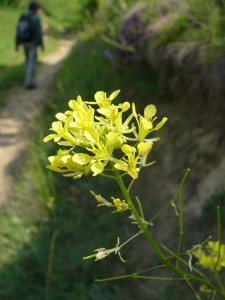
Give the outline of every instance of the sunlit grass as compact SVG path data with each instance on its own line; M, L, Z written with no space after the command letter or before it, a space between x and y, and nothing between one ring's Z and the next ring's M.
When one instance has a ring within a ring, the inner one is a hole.
M0 30L1 34L0 53L1 53L0 58L0 67L4 66L8 66L17 65L21 63L23 59L23 57L15 52L15 34L17 21L19 16L21 12L21 10L14 8L13 9L9 8L2 8L1 6L0 13Z

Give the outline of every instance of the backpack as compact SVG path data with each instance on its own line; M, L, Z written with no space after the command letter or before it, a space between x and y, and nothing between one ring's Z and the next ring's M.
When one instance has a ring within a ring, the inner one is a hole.
M24 14L20 16L17 26L17 39L20 43L27 42L31 41L33 36L33 27L32 23L31 16L30 14Z

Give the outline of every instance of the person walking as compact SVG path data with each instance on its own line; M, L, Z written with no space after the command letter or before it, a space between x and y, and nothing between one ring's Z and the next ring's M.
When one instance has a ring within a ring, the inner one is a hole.
M42 31L41 20L38 14L38 12L41 7L41 5L35 1L31 1L28 7L28 11L22 14L19 19L17 27L16 38L16 51L19 51L19 46L22 45L24 50L26 66L25 69L25 80L24 84L27 89L34 89L37 87L35 83L35 69L37 61L37 50L39 46L44 52L43 36Z

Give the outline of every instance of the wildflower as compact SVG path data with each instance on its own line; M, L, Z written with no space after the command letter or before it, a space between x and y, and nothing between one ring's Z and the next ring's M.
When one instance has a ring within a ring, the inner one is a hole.
M111 197L113 200L114 205L116 208L117 209L113 212L122 212L128 209L129 207L125 200L122 200L122 201L118 198Z
M121 246L119 246L120 242L119 236L117 239L117 243L115 247L113 248L108 249L104 248L99 248L95 250L96 254L85 257L82 259L88 259L94 257L95 257L95 261L101 260L108 256L109 254L113 253L118 254L118 255L122 262L126 262L125 261L122 257L120 252Z
M203 268L207 268L213 271L215 270L216 272L220 271L224 266L225 268L225 244L221 244L219 247L219 241L215 242L209 241L207 245L206 250L198 249L194 251L194 253L198 259L200 264Z
M111 253L105 248L100 248L95 250L97 252L95 261L103 259Z
M153 122L158 118L154 117L157 111L155 105L149 104L144 110L144 116L138 115L137 116L135 105L133 102L132 106L133 116L135 117L138 124L138 134L136 131L136 136L139 141L141 142L145 140L147 136L150 132L158 130L166 123L167 119L167 118L164 117L154 128Z
M75 162L73 160L69 150L59 150L56 156L50 156L48 159L50 163L49 167L48 165L47 167L52 170L58 172L62 173L66 173L66 176L72 176L75 178L80 178L83 174L87 175L88 171L86 167L86 170L82 165L78 164Z
M154 105L148 105L144 111L144 116L137 115L135 105L132 103L132 112L124 119L124 113L127 113L131 107L130 102L123 102L116 105L112 103L121 90L116 90L109 97L105 92L101 91L96 92L94 96L94 101L83 101L79 95L76 100L69 100L69 110L55 114L57 121L53 122L50 130L54 132L44 138L44 143L53 140L59 145L67 148L67 150L59 150L55 156L50 156L49 159L50 164L48 168L57 172L64 173L65 176L72 176L75 178L79 178L84 175L91 173L95 176L104 173L106 166L110 163L111 167L115 168L135 179L137 178L141 167L150 165L146 163L148 155L152 148L153 144L159 138L149 138L148 135L151 131L161 128L167 119L165 118L155 126L154 123L156 119L156 109Z

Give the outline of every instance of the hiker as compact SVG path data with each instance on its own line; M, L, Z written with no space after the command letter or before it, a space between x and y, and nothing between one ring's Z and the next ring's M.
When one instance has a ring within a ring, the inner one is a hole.
M37 48L41 46L42 52L44 49L43 40L40 17L38 16L38 12L41 7L42 6L35 1L31 1L28 7L28 11L22 14L19 19L17 27L16 38L16 51L18 51L21 44L24 49L26 63L25 76L25 87L28 89L35 89L36 87L34 80L35 74L35 70L37 59Z

